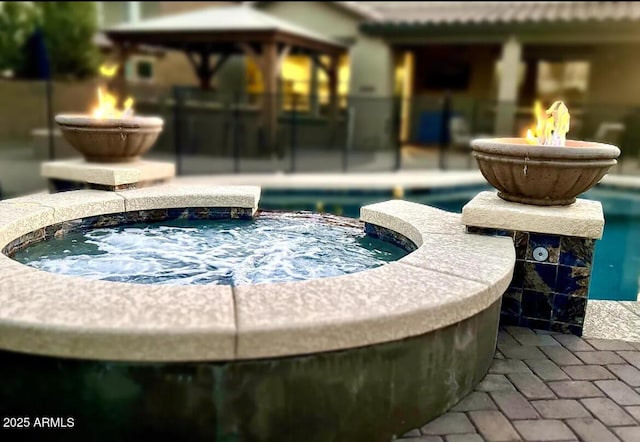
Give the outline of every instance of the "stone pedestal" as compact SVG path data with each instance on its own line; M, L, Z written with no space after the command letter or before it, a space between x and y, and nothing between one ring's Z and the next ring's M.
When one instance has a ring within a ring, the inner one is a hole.
M516 260L513 279L502 300L501 321L502 325L516 325L546 330L582 335L583 324L587 305L595 242L602 237L604 226L604 217L601 203L594 201L579 199L573 205L544 207L508 202L498 198L496 191L480 193L463 208L462 221L469 233L513 237L516 253Z
M52 161L42 163L41 170L41 175L48 179L50 191L54 193L64 191L89 188L93 189L114 191L144 187L164 182L174 177L176 172L174 163L142 160L129 163L98 163L88 162L83 159Z

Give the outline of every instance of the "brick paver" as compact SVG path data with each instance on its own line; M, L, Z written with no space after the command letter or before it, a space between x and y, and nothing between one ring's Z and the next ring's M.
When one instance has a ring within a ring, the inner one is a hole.
M634 425L635 421L628 413L609 398L587 398L580 401L590 412L606 425L610 426L629 425Z
M607 369L615 375L621 380L633 387L640 387L640 370L633 366L628 364L618 364L614 365L607 365Z
M488 374L480 384L476 388L476 390L481 391L488 392L495 391L508 390L515 391L515 388L504 375L492 374Z
M527 328L509 327L501 329L498 339L498 351L489 372L470 394L453 407L449 412L395 440L410 442L433 442L530 441L582 441L586 442L627 441L640 442L640 343L595 339L584 339L576 336L537 331Z
M596 387L592 382L584 381L553 381L546 384L561 398L576 398L599 397L605 396L603 392Z
M589 413L580 403L575 400L563 399L559 399L555 400L542 400L532 401L532 404L540 414L543 417L549 419L565 419L572 418L591 417Z
M640 368L640 352L636 351L620 351L616 353L629 363L637 368Z
M598 350L624 351L625 350L636 350L631 344L621 341L617 340L599 339L587 339L587 342L592 346Z
M529 420L525 421L515 421L514 424L518 431L526 441L562 441L575 439L574 434L566 424L559 420L542 420L532 421Z
M499 391L491 393L491 396L502 412L510 419L534 419L538 418L538 413L528 400L520 393L515 391Z
M465 412L470 411L493 410L497 409L496 404L492 400L487 393L481 392L476 391L471 393L465 398L458 403L451 411Z
M489 370L489 373L496 374L523 373L533 373L530 369L523 361L515 359L502 359L504 360L496 359L492 365Z
M432 421L421 428L421 432L426 435L444 435L449 434L472 433L476 431L468 418L464 413L452 412L448 412Z
M541 380L546 381L550 381L569 380L567 373L557 366L554 362L544 359L546 360L527 360L525 361L529 367Z
M603 423L593 418L579 418L577 419L570 419L566 421L569 426L582 441L586 442L594 442L615 441L619 440Z
M517 433L507 418L501 413L497 411L474 411L476 412L469 412L471 419L485 440L493 442L507 442L520 439Z
M533 374L528 374L517 373L513 374L509 374L508 377L514 385L523 395L529 399L539 399L554 398L555 396L553 392L547 387L543 381ZM627 405L633 405L632 403Z
M621 440L625 442L636 442L640 441L640 426L636 426L634 427L623 427L613 428L614 431Z
M586 352L577 352L573 353L586 364L595 364L599 365L612 364L622 364L626 362L622 358L612 351L588 351Z
M573 353L563 347L557 347L550 346L546 347L541 347L541 349L548 357L550 359L560 366L569 365L581 365L582 363Z
M593 351L594 347L587 343L586 341L579 337L574 335L557 335L553 337L557 341L562 345L569 350L573 352L582 351Z
M601 365L576 365L574 366L565 366L563 370L567 374L574 380L614 380L618 379L614 375Z
M596 386L598 387L617 403L621 405L640 405L640 396L638 393L621 381L615 380L617 381L595 381Z

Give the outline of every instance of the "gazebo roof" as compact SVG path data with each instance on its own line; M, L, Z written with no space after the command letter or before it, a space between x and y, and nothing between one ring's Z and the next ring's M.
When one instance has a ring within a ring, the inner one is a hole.
M105 30L106 35L112 40L140 44L150 44L179 49L183 48L187 45L206 45L232 52L238 51L233 46L237 43L258 43L268 41L291 45L310 52L341 53L346 50L345 45L328 37L245 5L234 5L207 8L163 17L122 24Z

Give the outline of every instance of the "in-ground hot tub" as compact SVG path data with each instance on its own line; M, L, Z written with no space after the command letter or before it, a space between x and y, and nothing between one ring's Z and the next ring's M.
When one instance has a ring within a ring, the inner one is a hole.
M0 412L5 415L74 417L73 437L131 440L163 434L193 440L315 440L386 441L441 414L469 392L488 370L495 348L501 296L511 280L515 256L511 239L465 234L459 215L404 201L390 201L363 207L360 215L367 233L415 251L395 262L348 275L280 283L182 286L112 282L47 273L0 256L0 339L1 357ZM0 243L6 253L84 225L99 226L134 220L138 222L161 221L177 216L243 219L255 216L260 189L248 187L190 187L164 186L115 193L86 190L21 198L0 203Z

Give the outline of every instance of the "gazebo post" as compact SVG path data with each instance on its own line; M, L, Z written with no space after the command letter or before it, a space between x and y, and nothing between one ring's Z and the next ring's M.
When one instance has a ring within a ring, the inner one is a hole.
M312 57L313 63L324 71L328 78L329 86L329 125L332 137L335 141L339 105L338 98L338 73L339 55L334 53L330 55L329 65L325 65L319 58L318 54L313 54Z
M213 52L208 48L199 48L198 50L186 49L185 51L199 79L201 90L211 90L211 80L228 59L230 54L227 52L223 52L214 65L211 67L210 59ZM194 55L198 53L198 58Z
M271 153L275 152L277 137L277 81L278 57L277 44L273 41L263 43L262 52L262 69L265 99L265 103L263 110L265 118L264 118L268 149Z
M126 63L127 63L130 51L129 45L126 43L115 41L116 50L115 51L118 68L112 83L117 97L123 102L126 98L127 93L126 70Z
M327 72L328 76L330 99L329 98L330 110L330 123L332 131L332 134L335 138L336 132L339 104L338 101L338 72L339 56L333 53L330 57L330 63Z

